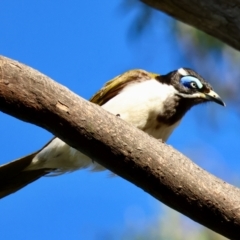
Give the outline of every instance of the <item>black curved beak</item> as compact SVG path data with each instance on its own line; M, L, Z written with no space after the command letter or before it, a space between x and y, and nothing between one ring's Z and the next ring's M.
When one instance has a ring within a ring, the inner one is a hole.
M205 93L205 97L207 100L215 102L223 106L227 106L226 105L222 100L218 94L212 90L209 91L211 92Z

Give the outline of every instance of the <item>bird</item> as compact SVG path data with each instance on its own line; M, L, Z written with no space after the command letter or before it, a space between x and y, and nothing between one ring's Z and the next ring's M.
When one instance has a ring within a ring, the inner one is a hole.
M180 68L163 75L151 73L141 69L136 69L128 71L118 76L106 83L104 87L91 98L90 102L101 106L102 108L129 123L153 137L166 142L173 131L179 124L186 112L196 105L207 102L214 102L225 107L225 104L217 93L213 89L209 83L195 71L189 68ZM19 190L34 181L44 176L53 176L86 168L90 168L95 171L104 170L104 167L79 151L73 148L57 137L53 137L48 143L39 150L26 156L0 166L0 199Z

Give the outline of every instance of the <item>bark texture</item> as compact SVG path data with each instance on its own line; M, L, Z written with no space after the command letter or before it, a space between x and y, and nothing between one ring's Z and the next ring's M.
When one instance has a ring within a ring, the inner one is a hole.
M229 45L238 50L240 50L240 0L217 0L180 0L140 0L154 8L164 12L176 19L195 27L213 36Z
M17 62L0 56L0 110L15 117L42 127L48 130L65 141L70 145L88 155L107 168L141 188L157 199L203 225L231 239L240 239L240 190L208 173L173 148L149 136L113 115L108 113L101 108L81 98L62 86L35 70Z

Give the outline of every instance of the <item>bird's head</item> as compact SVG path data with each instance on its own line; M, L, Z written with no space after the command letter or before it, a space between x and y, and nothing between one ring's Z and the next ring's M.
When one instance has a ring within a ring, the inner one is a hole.
M188 68L181 68L179 69L171 72L166 75L162 75L161 77L162 81L166 81L164 82L171 85L177 90L176 96L177 94L181 99L185 99L189 104L189 107L200 103L211 101L215 102L221 105L225 106L225 104L220 97L213 89L210 84L205 81L201 76L194 71Z

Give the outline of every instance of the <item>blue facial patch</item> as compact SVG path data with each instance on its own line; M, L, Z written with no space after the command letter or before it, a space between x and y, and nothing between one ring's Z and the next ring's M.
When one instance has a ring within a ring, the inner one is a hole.
M184 76L180 79L180 83L184 86L188 88L196 88L200 89L204 86L203 85L198 78L191 76Z

